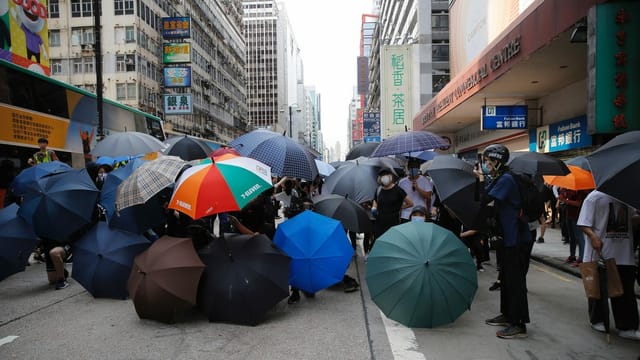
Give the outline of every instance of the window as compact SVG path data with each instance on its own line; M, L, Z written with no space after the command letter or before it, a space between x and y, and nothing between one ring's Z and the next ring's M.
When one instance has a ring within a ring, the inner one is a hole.
M127 15L133 15L134 13L134 0L124 0L124 13Z
M433 44L432 47L432 60L435 61L449 61L449 45L447 44Z
M116 55L116 72L124 72L135 71L135 55L133 54L124 54L122 55Z
M82 58L75 58L73 59L72 60L72 73L77 74L83 73L82 72L83 68L82 67Z
M82 0L81 6L82 10L82 17L92 17L93 15L92 8L92 4L93 0Z
M94 33L92 27L82 27L80 28L72 28L71 43L72 46L75 46L87 44L94 44Z
M438 31L448 31L449 29L449 18L448 14L432 14L432 26L433 30Z
M83 64L83 72L86 73L95 73L95 58L93 57L84 57L82 58Z
M71 0L71 16L74 17L81 17L81 7L80 0Z
M136 83L127 83L127 98L130 99L136 99Z
M50 62L50 67L52 76L53 75L64 75L63 67L62 64L62 60L58 59L52 59Z
M119 100L125 100L126 98L126 84L116 84L116 99Z
M125 29L125 40L127 43L131 43L135 42L135 30L134 26L126 26Z
M59 0L49 0L49 18L58 18L60 17L59 6Z
M114 15L124 15L124 0L114 0Z
M48 39L49 37L49 46L52 47L58 47L61 45L60 42L60 30L49 30Z

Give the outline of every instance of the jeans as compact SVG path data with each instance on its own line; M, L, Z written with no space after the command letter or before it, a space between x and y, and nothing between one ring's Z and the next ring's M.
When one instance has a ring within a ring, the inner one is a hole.
M570 256L575 256L576 252L576 244L578 248L578 253L577 260L582 261L585 243L585 239L584 234L577 225L577 219L569 219L568 217L567 221L569 237Z

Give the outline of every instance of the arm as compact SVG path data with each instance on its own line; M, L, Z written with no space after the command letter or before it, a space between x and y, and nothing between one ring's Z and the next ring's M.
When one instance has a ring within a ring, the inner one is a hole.
M47 150L50 151L50 156L52 161L57 161L59 160L56 153L52 150Z
M232 225L242 234L252 235L256 235L259 233L253 231L244 225L234 216L229 215L229 220Z
M472 236L478 233L478 231L476 230L468 230L461 233L460 232L460 237L462 238L470 236Z
M406 196L403 201L403 205L400 207L403 209L412 208L414 205L413 201L407 196Z
M593 230L591 227L585 226L579 226L581 229L587 236L590 239L592 247L598 254L601 254L603 244L602 241Z

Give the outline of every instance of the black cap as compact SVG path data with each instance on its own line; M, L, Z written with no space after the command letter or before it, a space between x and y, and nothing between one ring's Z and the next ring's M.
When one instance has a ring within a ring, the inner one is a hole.
M378 173L378 176L382 176L387 174L391 174L392 176L393 172L390 169L386 168L381 168Z
M418 206L414 206L411 211L411 215L413 215L415 213L422 213L423 215L427 215L427 211L425 207L420 205L416 205Z

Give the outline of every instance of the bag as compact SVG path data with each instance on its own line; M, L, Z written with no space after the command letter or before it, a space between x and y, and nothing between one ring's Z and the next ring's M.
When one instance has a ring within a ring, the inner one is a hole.
M510 172L517 184L520 195L521 209L521 220L526 223L538 221L544 213L545 209L544 193L538 189L531 178L525 175Z
M601 298L600 293L600 287L599 266L603 266L606 268L607 280L607 294L609 298L621 297L624 292L619 274L616 263L614 258L604 259L600 258L598 261L584 262L580 264L580 269L581 273L586 295L589 298L597 300Z

